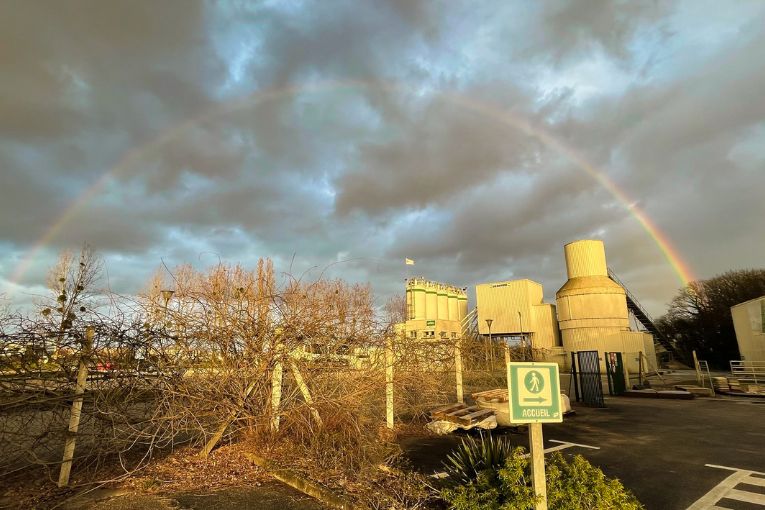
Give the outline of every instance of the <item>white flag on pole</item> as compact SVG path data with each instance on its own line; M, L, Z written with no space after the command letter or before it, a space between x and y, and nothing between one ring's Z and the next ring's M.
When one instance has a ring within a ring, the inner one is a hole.
M409 258L405 258L405 264L408 265L413 265L415 264L414 260Z

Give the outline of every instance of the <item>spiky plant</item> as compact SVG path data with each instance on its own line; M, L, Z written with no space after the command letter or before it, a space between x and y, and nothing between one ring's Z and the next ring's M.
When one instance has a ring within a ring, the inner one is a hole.
M444 464L447 471L453 479L466 483L476 479L480 473L488 470L495 471L504 466L506 458L512 454L514 448L507 437L494 438L490 433L486 436L481 435L479 441L471 437L463 439L460 445L447 456L447 460Z

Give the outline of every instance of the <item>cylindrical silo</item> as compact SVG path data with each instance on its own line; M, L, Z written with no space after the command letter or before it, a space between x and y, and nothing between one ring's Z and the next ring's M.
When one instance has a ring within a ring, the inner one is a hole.
M468 301L466 293L463 290L458 296L458 309L459 313L458 317L460 322L464 320L467 315L468 311Z
M566 263L568 278L586 277L593 276L608 276L604 245L601 240L583 240L570 243L564 246L565 259Z
M428 320L436 320L437 318L438 312L437 293L435 285L429 284L427 287L426 292L427 314L425 318Z
M440 320L448 320L449 315L448 306L448 299L445 286L439 284L437 291L437 304L438 308L437 319Z
M629 322L625 291L622 287L609 278L603 242L598 240L584 240L566 244L564 251L569 279L556 293L557 312L563 345L567 351L590 350L604 351L611 337L629 329Z
M458 296L456 292L456 289L450 288L447 293L448 307L448 319L451 321L459 321L459 311Z
M413 319L418 320L425 319L427 311L426 298L426 288L424 284L421 280L418 279L413 281L411 288L414 310L414 315Z

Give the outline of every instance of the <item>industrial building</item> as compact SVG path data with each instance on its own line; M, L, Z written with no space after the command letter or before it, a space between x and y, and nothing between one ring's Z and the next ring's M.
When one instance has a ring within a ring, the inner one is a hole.
M545 349L547 359L554 361L561 361L563 355L556 315L555 305L543 302L543 285L531 280L518 280L481 284L476 286L476 298L478 314L478 331L480 335L491 336L493 340L502 341L514 345L531 346L536 349Z
M765 296L747 301L731 307L731 312L732 316L741 359L745 361L765 361Z
M650 366L656 367L656 360L653 335L647 332L631 331L629 325L629 314L625 289L609 277L608 269L603 242L599 240L583 240L566 244L564 249L568 280L556 293L557 312L563 347L566 352L597 350L601 356L606 352L620 352L630 354L642 353ZM634 357L624 361L636 362Z
M657 366L653 335L649 332L629 330L629 310L635 308L641 311L627 295L625 289L609 276L603 242L598 240L582 240L565 245L564 250L568 279L556 294L556 305L544 303L542 285L530 280L518 280L481 284L476 287L477 313L477 326L480 334L510 341L519 341L543 352L545 360L558 362L562 368L569 368L571 351L597 351L602 361L606 352L620 352L625 354L624 364L632 371L637 370L642 356L644 368Z
M467 315L468 306L466 289L443 283L427 280L421 277L407 279L406 288L406 295L407 319L405 323L405 334L407 338L418 339L455 339L460 337L462 333L462 323Z
M494 341L532 348L538 361L555 361L564 369L570 369L572 351L597 351L604 370L605 352L623 352L623 362L628 371L655 370L657 365L654 341L661 343L670 355L674 350L673 344L658 332L648 314L608 269L603 241L598 240L580 240L565 245L564 252L568 281L556 292L556 304L544 303L543 285L528 279L484 283L476 286L476 309L469 314L466 289L417 277L406 280L406 322L397 326L397 331L410 339L435 340L459 339L470 324L481 335ZM754 351L741 348L743 354L765 360L762 311L765 301L764 297L739 305L741 311L734 310L734 319L739 314L742 331L739 342L754 346ZM756 307L759 311L759 332L744 331L746 323L755 324L748 317ZM647 331L635 331L630 329L630 312L645 327Z

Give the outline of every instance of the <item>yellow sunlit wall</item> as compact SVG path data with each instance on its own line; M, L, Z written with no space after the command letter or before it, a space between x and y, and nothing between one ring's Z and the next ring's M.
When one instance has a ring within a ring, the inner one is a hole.
M554 305L543 302L543 288L541 284L528 279L516 280L481 284L476 286L476 293L479 334L489 335L487 319L491 319L491 335L497 337L514 336L530 338L532 347L540 349L553 349L560 346L560 341Z
M760 297L731 307L731 311L739 349L741 356L741 360L750 361L765 361L765 296Z

